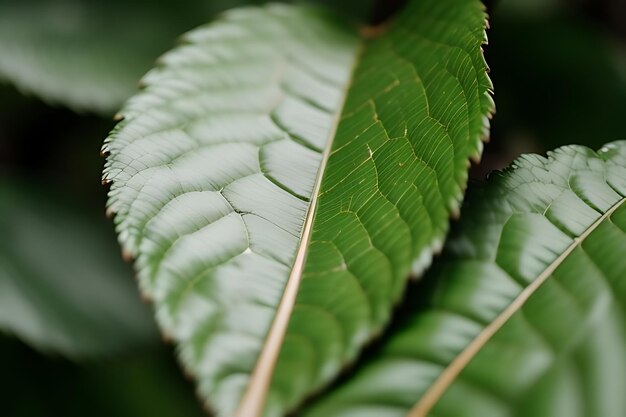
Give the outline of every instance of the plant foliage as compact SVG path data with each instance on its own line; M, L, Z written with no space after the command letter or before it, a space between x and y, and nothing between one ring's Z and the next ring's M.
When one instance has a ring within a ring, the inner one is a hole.
M111 355L153 343L157 334L148 309L140 303L128 269L123 264L95 224L82 212L67 208L68 198L41 198L41 188L31 184L2 181L0 185L0 232L3 238L0 244L0 330L12 334L43 351L58 353L73 358L90 358Z
M174 43L174 39L183 31L209 17L217 10L238 4L237 0L213 0L209 2L186 0L175 2L164 1L159 4L141 1L129 2L114 0L104 3L94 1L64 0L48 2L25 0L0 2L0 79L11 82L24 92L35 94L48 102L63 104L73 109L111 115L136 91L139 78L150 68L157 57Z
M136 259L142 291L154 301L161 329L178 343L183 364L197 378L201 395L219 415L281 415L332 380L385 325L411 274L420 275L444 240L450 213L457 211L466 183L469 158L479 158L493 105L481 46L485 41L485 13L479 0L413 0L380 34L361 36L353 24L314 7L277 5L232 10L216 21L186 34L182 45L164 56L143 81L145 89L127 102L120 122L102 148L108 155L104 176L111 184L109 209L114 212L120 241L126 253Z
M535 155L522 156L507 170L493 176L485 187L472 194L460 223L446 245L445 254L428 278L434 285L404 322L390 332L375 355L363 364L336 390L312 405L304 416L455 416L459 417L544 416L626 416L626 399L623 395L626 375L626 213L626 141L610 143L597 152L581 146L571 146L558 149L545 158Z

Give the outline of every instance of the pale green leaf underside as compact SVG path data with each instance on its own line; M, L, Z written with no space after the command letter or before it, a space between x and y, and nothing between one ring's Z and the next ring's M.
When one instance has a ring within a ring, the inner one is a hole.
M481 3L473 0L411 1L385 34L373 41L360 40L354 27L314 8L275 5L230 11L219 20L185 35L185 44L163 57L162 64L144 78L146 89L129 101L123 111L124 119L107 140L105 178L112 182L109 206L114 213L123 249L136 258L142 290L155 301L160 326L179 343L182 361L197 378L202 396L220 415L232 415L248 385L292 269L311 199L318 204L299 288L267 396L266 415L280 415L331 380L385 324L411 270L417 274L429 263L433 249L441 245L451 209L455 211L467 178L468 158L479 156L492 105L489 81L480 48L484 40L485 18ZM322 173L320 191L312 196L314 185ZM325 171L318 173L325 154L329 155Z
M157 341L157 333L149 309L141 302L129 271L118 258L115 247L110 247L99 229L80 213L69 210L63 202L53 201L43 195L40 188L31 185L0 182L0 307L0 331L14 335L36 348L74 358L83 358L112 355Z
M623 390L626 382L626 142L614 142L595 152L583 147L565 147L552 152L547 159L536 155L527 155L517 160L511 169L497 175L464 206L462 218L458 228L446 245L445 254L428 277L436 282L426 305L415 311L403 325L391 333L376 356L358 368L341 387L309 408L305 416L330 416L389 417L404 416L413 408L413 416L450 417L555 417L617 417L626 415L626 401ZM514 302L537 279L545 279L493 335L482 343L479 350L440 395L426 394L452 362ZM434 399L434 409L414 407L429 400Z

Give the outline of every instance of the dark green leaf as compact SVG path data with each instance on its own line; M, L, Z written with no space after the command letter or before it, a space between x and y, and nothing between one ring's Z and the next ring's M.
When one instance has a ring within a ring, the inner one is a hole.
M123 102L136 91L139 78L148 70L159 55L173 45L176 36L202 22L218 10L241 3L235 0L166 2L126 2L118 1L104 2L73 0L62 0L50 2L25 1L0 1L0 78L15 84L20 90L37 95L49 102L64 104L74 109L92 111L105 114L113 114Z
M3 181L0 185L0 285L0 329L16 336L40 349L78 358L110 355L152 342L157 334L148 310L140 301L130 272L119 259L113 245L107 244L106 234L87 217L62 203L46 198L37 187Z

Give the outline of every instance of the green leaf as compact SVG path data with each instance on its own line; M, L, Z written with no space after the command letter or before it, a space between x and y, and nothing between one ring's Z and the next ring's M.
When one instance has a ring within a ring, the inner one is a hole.
M112 115L126 99L136 92L138 79L150 68L157 57L173 44L173 39L182 32L200 23L218 10L241 2L234 0L226 0L205 2L193 1L152 3L112 1L107 3L75 0L61 0L52 2L26 1L0 1L0 78L15 84L22 91L35 94L48 102L60 103L77 110L85 110Z
M420 274L443 241L450 213L456 210L467 180L468 157L479 158L493 103L481 47L485 39L485 16L481 3L474 0L414 0L377 39L360 38L354 26L317 8L276 5L230 11L219 20L185 35L185 44L163 57L161 64L144 78L145 90L130 100L123 111L125 120L112 132L103 149L108 156L104 178L112 183L109 202L124 250L135 259L143 292L154 301L161 328L179 344L182 363L197 378L201 395L218 414L248 416L281 415L333 379L347 362L353 361L364 344L382 330L403 291L409 273Z
M115 246L107 245L106 234L85 215L49 198L37 187L17 183L1 182L0 187L0 289L0 330L12 334L39 349L77 358L85 358L113 354L152 343L157 335L149 310L142 304L133 283L132 275L119 259Z
M303 416L427 416L485 417L626 416L626 399L623 394L626 376L626 141L606 145L597 153L580 146L563 147L549 154L548 158L532 155L523 156L509 169L494 176L485 187L472 194L456 231L446 244L445 254L425 281L432 287L404 322L391 332L373 356L358 367L338 389L312 406Z

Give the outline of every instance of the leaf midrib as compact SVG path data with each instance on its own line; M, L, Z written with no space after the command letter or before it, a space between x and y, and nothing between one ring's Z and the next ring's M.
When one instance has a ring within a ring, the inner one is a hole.
M575 238L571 244L530 284L486 327L459 353L430 386L426 392L408 413L406 417L426 417L439 400L465 368L487 343L524 305L529 298L540 288L571 253L584 242L586 238L626 202L626 197L622 196L617 202L591 225L579 236Z
M350 78L343 88L340 103L328 135L328 139L323 152L310 200L294 262L284 292L254 368L249 382L235 414L236 417L254 417L262 415L265 401L275 367L295 304L301 280L303 274L317 208L321 186L327 163L331 153L338 126L342 118L346 100L359 61L363 51L365 42L362 38L355 50L350 72Z

